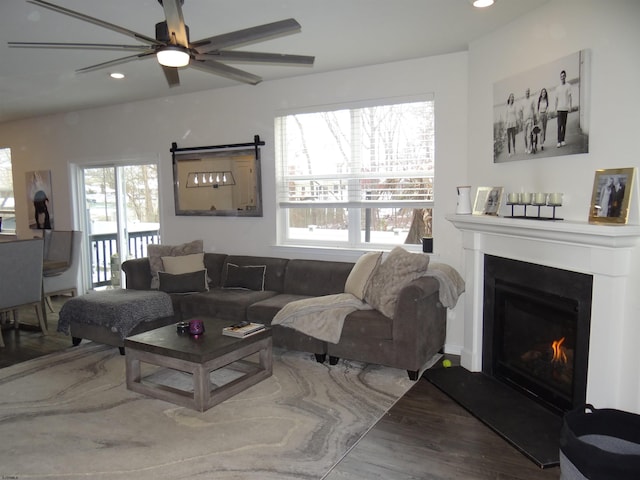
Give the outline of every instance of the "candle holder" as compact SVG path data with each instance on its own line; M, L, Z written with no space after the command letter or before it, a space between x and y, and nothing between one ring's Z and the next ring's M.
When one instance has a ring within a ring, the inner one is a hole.
M549 194L540 192L538 193L510 193L507 197L507 205L511 205L511 215L505 218L535 219L536 220L563 220L563 218L556 217L556 207L562 206L563 193L551 193ZM552 207L552 214L550 217L541 215L541 207ZM527 205L537 207L537 215L527 215ZM523 206L523 215L515 215L515 206Z

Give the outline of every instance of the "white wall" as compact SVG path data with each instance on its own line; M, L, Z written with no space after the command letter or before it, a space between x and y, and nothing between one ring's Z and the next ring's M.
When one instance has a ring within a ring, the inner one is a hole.
M640 166L639 127L640 87L640 2L636 0L554 0L506 27L471 44L469 51L469 127L468 145L475 147L469 150L468 167L470 183L474 185L504 185L507 191L565 191L564 206L558 211L568 220L587 222L595 169ZM495 82L583 49L591 49L591 105L589 153L585 154L493 164L492 149L492 87ZM640 413L640 378L638 374L640 329L640 251L636 246L632 260L635 267L626 285L625 316L616 335L625 360L623 368L611 372L611 387L618 390L608 397L616 398L615 407ZM637 202L630 223L639 224ZM638 201L638 190L636 186L634 203Z
M443 216L455 210L455 186L465 181L467 124L467 52L454 54L307 76L259 84L163 98L0 124L0 145L11 147L14 170L15 195L18 200L25 198L24 172L34 170L52 170L53 196L56 227L61 228L73 227L73 219L69 165L142 158L160 163L162 239L164 243L173 244L203 238L206 251L301 258L328 258L355 260L360 253L276 248L274 141L274 118L280 111L301 107L379 98L398 97L434 93L436 116L436 175L435 194L437 205L434 218L435 248L438 259L458 267L462 264L460 235ZM210 217L176 217L174 210L170 146L173 141L181 147L247 142L251 141L256 133L267 143L262 149L262 175L264 216L260 218ZM17 206L18 235L29 236L26 205L21 201ZM462 321L454 321L457 312L452 312L449 329L453 344L461 345Z

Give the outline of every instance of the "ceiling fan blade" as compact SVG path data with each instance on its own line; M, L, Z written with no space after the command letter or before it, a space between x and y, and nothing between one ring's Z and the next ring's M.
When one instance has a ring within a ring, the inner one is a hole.
M151 44L156 45L163 45L163 43L155 39L136 32L114 24L75 11L70 9L65 8L43 0L26 0L30 3L75 18L100 26Z
M187 48L189 47L189 42L181 7L181 0L163 0L162 3L167 23L170 43L178 45Z
M212 59L224 61L228 61L266 63L304 65L313 65L315 58L314 56L295 55L270 53L239 51L216 51L204 54L199 54L195 55L195 59Z
M147 51L151 47L144 45L131 45L109 44L83 43L43 42L8 42L8 47L31 48L49 48L72 49L80 49L113 50L128 50Z
M195 60L190 62L190 66L201 70L248 84L255 85L261 82L262 78L245 71L226 65L217 61L208 59L209 60Z
M162 68L169 87L179 86L180 84L178 70L178 68L174 67L168 67L161 65Z
M205 53L220 49L240 46L280 36L299 32L301 28L300 24L294 19L290 18L285 20L257 26L211 37L191 43L191 47L197 50L198 53Z
M141 59L151 55L155 55L153 51L129 56L97 64L91 66L76 70L77 73L84 73L97 70L108 67L121 64L133 60L137 59Z

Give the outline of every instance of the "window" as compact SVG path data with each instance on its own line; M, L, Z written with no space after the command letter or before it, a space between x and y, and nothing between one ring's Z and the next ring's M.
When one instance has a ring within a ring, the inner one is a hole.
M1 222L0 227L3 232L15 233L15 204L13 190L13 182L11 158L11 152L9 148L0 148L0 214Z
M431 222L433 205L434 155L434 111L432 99L399 103L370 105L287 115L276 118L276 154L279 168L277 188L280 244L355 248L380 247L402 244L420 244L423 236L431 236Z

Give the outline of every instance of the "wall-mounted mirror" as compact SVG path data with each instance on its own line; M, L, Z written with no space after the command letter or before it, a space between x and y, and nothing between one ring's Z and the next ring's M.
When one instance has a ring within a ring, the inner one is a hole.
M242 144L178 149L175 143L172 148L174 185L175 211L177 215L219 216L262 216L262 200L259 150L258 145L264 145L256 135L254 144Z

